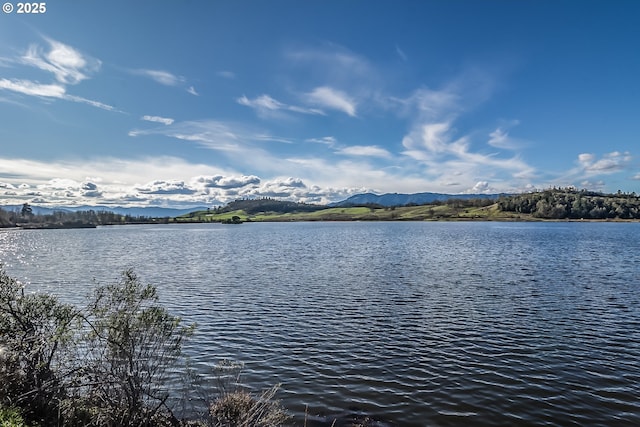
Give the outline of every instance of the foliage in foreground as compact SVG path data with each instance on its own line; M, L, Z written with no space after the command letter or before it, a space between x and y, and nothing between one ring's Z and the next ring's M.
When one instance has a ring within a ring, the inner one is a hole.
M18 409L12 408L10 409L0 408L0 426L5 427L27 427L27 425L24 421Z
M215 427L257 427L280 426L287 422L290 418L288 414L274 397L281 385L277 384L270 389L266 390L259 396L254 396L240 386L240 374L244 365L228 361L224 361L216 366L216 373L218 393L218 398L212 402L209 408L210 417Z
M143 284L132 271L125 271L118 283L97 288L86 307L81 309L61 302L52 295L25 294L23 286L0 269L0 420L3 426L93 426L154 427L194 425L193 420L188 423L179 421L172 412L168 379L185 366L180 364L182 343L193 333L193 327L182 326L181 320L159 305L156 290L153 286ZM212 403L209 419L197 421L198 425L222 427L259 426L279 426L287 419L286 413L273 399L277 386L257 398L239 388L219 387L219 397Z

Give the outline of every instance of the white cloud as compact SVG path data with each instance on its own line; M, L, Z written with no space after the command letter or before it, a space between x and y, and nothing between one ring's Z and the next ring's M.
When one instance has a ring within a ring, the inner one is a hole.
M141 118L142 120L151 122L160 123L167 125L172 125L170 124L174 123L174 119L171 118L167 118L159 116L154 116L146 115Z
M494 147L499 148L511 148L512 146L511 140L510 140L508 132L501 128L498 128L489 134L490 140L489 138L488 144Z
M109 111L123 113L123 111L118 109L113 106L97 101L71 95L67 95L62 98L63 99L75 102L83 103L94 107L103 109Z
M469 194L491 194L495 192L495 190L491 188L488 182L486 181L479 181L470 189Z
M308 96L310 103L319 105L323 107L333 109L344 112L350 116L355 117L356 115L356 105L355 101L343 92L326 86L322 86L314 89Z
M129 136L135 137L149 135L164 135L182 140L195 142L207 148L225 151L237 151L242 140L227 124L213 120L204 120L202 121L191 121L176 123L166 127L143 130L133 130L129 132Z
M155 180L144 185L135 187L135 190L144 194L161 194L165 195L172 194L194 194L196 190L193 189L183 181L177 180Z
M194 87L195 86L190 86L187 90L187 92L195 96L199 96L199 94Z
M61 99L84 104L110 111L120 111L108 104L67 93L67 85L75 85L88 78L101 67L101 61L81 53L72 47L51 39L45 39L49 44L50 50L46 50L35 44L30 46L25 54L14 62L31 66L52 73L58 83L44 84L37 81L22 79L0 79L0 89L8 90L26 95L46 98Z
M336 153L345 155L356 156L381 157L380 158L391 158L391 153L385 149L377 146L347 146L349 147L344 147L336 151Z
M0 89L4 89L32 96L63 98L66 91L64 86L57 84L41 84L26 80L10 80L2 78L4 79L0 79Z
M49 44L50 50L46 52L39 46L34 44L30 46L25 55L21 58L21 62L54 74L58 82L65 84L76 84L88 78L90 73L96 72L101 66L101 61L81 53L72 47L51 39L45 39Z
M140 75L150 78L160 84L168 86L176 86L185 82L185 77L177 76L167 71L161 70L139 69L134 71L134 73Z
M324 114L321 110L290 105L285 104L275 99L268 95L264 94L253 99L249 99L244 95L236 100L241 105L255 109L260 115L266 116L268 113L282 110L306 114L324 115Z
M595 158L594 154L588 153L582 153L578 155L578 159L579 163L585 166L585 167L592 163Z
M589 175L595 175L615 173L625 169L628 165L632 158L629 152L622 153L617 151L604 154L602 158L596 160L597 158L593 153L583 153L578 155L578 162L585 173Z
M40 190L79 190L81 186L80 183L72 179L66 178L54 178L45 183L36 186Z
M315 138L311 138L304 140L307 142L317 143L326 145L330 147L334 147L337 143L337 139L335 137L331 136L325 136L327 137Z
M241 105L247 106L253 108L264 110L277 110L285 108L284 104L277 101L268 95L262 95L252 100L249 99L244 95L236 100Z
M66 88L58 84L41 84L26 80L16 80L0 79L0 89L8 90L26 95L47 98L61 99L74 102L82 103L109 111L122 112L111 105L77 96L66 94Z

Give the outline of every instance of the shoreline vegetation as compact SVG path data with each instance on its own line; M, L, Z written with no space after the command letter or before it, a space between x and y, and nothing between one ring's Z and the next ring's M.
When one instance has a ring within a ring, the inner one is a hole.
M250 393L240 383L241 363L221 360L212 370L217 384L213 390L201 387L203 377L191 370L182 352L182 346L194 333L195 325L184 326L181 318L174 316L158 303L158 295L154 286L143 284L132 270L125 271L117 283L97 287L83 307L62 303L55 295L24 292L24 285L6 274L0 264L0 425L10 427L84 426L133 427L271 427L286 425L292 418L274 397L279 388L278 384L258 394ZM184 419L178 419L174 412L176 407L182 407L197 396L205 410L191 410ZM190 390L194 395L180 401L169 378L178 374L182 379L184 390Z
M102 211L55 212L47 215L34 214L31 207L25 203L20 211L11 212L0 209L0 227L17 227L25 229L90 228L100 225L210 223L239 224L246 222L358 221L567 221L596 221L635 222L640 221L640 197L634 193L623 193L607 194L571 188L554 188L543 191L483 198L454 198L422 204L411 204L399 206L384 206L373 203L336 206L318 205L279 200L269 198L236 200L224 206L191 212L180 216L159 218L140 216L120 215L112 212Z
M306 409L304 419L295 419L276 397L280 383L259 392L253 392L240 380L244 364L223 359L216 363L212 355L211 371L206 375L196 373L190 366L188 358L182 353L182 347L196 332L196 324L185 326L182 318L173 315L160 305L156 287L142 282L132 270L124 270L118 282L97 287L83 305L64 304L54 294L26 293L23 284L7 275L0 263L0 426L7 427L277 427L283 426L326 427L375 427L383 425L364 414L329 416L311 416ZM176 380L180 382L182 390L175 391Z

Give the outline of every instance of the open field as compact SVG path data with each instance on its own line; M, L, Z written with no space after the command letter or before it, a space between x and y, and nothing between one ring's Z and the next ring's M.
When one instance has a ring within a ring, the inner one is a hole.
M391 208L347 207L326 208L312 212L294 212L290 213L268 212L260 212L249 214L242 210L221 213L201 211L175 218L175 222L219 222L230 220L233 216L237 216L243 221L267 222L312 221L450 221L469 220L526 221L541 220L528 214L523 214L499 211L496 203L486 207L471 207L459 208L444 204L446 205L437 205L408 206Z

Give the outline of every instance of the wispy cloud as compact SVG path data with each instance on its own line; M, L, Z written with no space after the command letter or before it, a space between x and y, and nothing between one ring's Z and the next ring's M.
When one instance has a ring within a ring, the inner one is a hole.
M342 87L358 81L364 80L368 82L378 74L375 69L366 58L336 44L327 44L321 47L290 50L285 53L286 58L296 65L307 67L311 73L311 77L318 77L335 83Z
M57 84L41 84L26 80L16 80L18 79L11 80L2 78L4 79L0 79L0 89L8 90L32 96L62 98L65 96L66 89L63 85Z
M81 97L67 94L65 86L58 84L42 84L26 80L18 80L0 79L0 89L7 90L31 96L46 98L62 99L74 102L82 103L109 111L113 111L122 112L110 105Z
M235 79L236 77L235 73L232 72L227 70L222 70L224 71L218 71L216 74L220 77L222 77L228 79Z
M275 136L263 131L258 131L250 126L229 123L213 120L198 120L173 123L159 128L131 130L127 135L134 137L149 135L161 135L195 143L209 149L231 153L247 153L249 149L260 150L254 143L259 142L269 142L290 143L290 139Z
M324 136L326 137L316 138L311 138L304 140L307 142L322 144L326 145L330 147L334 147L337 143L337 139L335 137L331 136Z
M167 118L159 116L154 116L146 115L141 118L141 120L158 123L161 123L165 125L170 125L174 123L174 119L170 118Z
M165 70L145 69L135 69L128 72L148 78L159 84L170 87L182 87L188 93L195 96L199 96L199 93L193 85L186 87L187 83L187 79L184 77Z
M185 82L185 78L174 74L164 70L138 69L133 71L133 73L149 78L160 84L167 86L177 86Z
M63 99L75 102L83 103L94 107L103 109L103 110L116 112L120 113L124 113L123 111L118 109L115 107L98 101L92 100L77 96L71 95L67 95L62 98Z
M384 158L392 158L391 153L387 150L383 148L376 146L349 146L341 148L335 152L338 154L353 156L375 157Z
M319 105L326 108L333 109L344 112L350 116L355 117L356 115L356 104L354 100L345 93L339 90L330 87L325 86L321 87L318 87L308 94L309 103Z
M53 99L59 99L86 104L91 106L109 111L122 112L116 108L108 104L67 93L67 85L75 85L88 78L100 69L101 64L99 60L83 54L75 48L49 38L45 38L49 46L48 50L36 44L32 44L23 56L9 60L13 63L31 66L53 74L57 83L45 84L36 81L16 78L12 79L0 78L0 89L31 96Z
M398 104L404 107L404 115L413 116L413 124L411 129L403 139L404 155L425 167L421 170L437 184L447 187L452 191L466 192L480 190L482 186L484 191L494 191L493 183L503 182L500 191L513 191L513 187L504 189L505 182L517 183L521 186L528 185L530 180L535 179L535 169L517 155L505 157L497 153L480 151L474 143L474 130L463 133L458 130L455 125L461 115L465 113L464 103L467 98L467 91L457 91L467 86L463 84L447 84L440 90L420 88L405 100L398 100ZM506 146L512 141L502 129L490 134L493 144ZM510 149L516 150L517 146L509 144ZM470 98L475 98L478 94L472 93ZM477 184L487 182L486 186Z
M21 59L22 62L40 69L54 74L58 82L65 84L76 84L88 78L90 74L99 70L101 66L100 61L87 55L84 55L72 47L52 39L46 38L50 48L47 50L36 44L31 45Z
M397 45L396 44L395 49L397 54L400 58L401 60L406 61L407 61L408 58L404 51Z
M305 114L324 115L324 112L318 109L301 107L292 105L288 105L276 100L268 95L264 94L253 99L249 99L244 95L236 100L238 104L255 109L260 116L266 116L273 112L282 111L288 111Z

